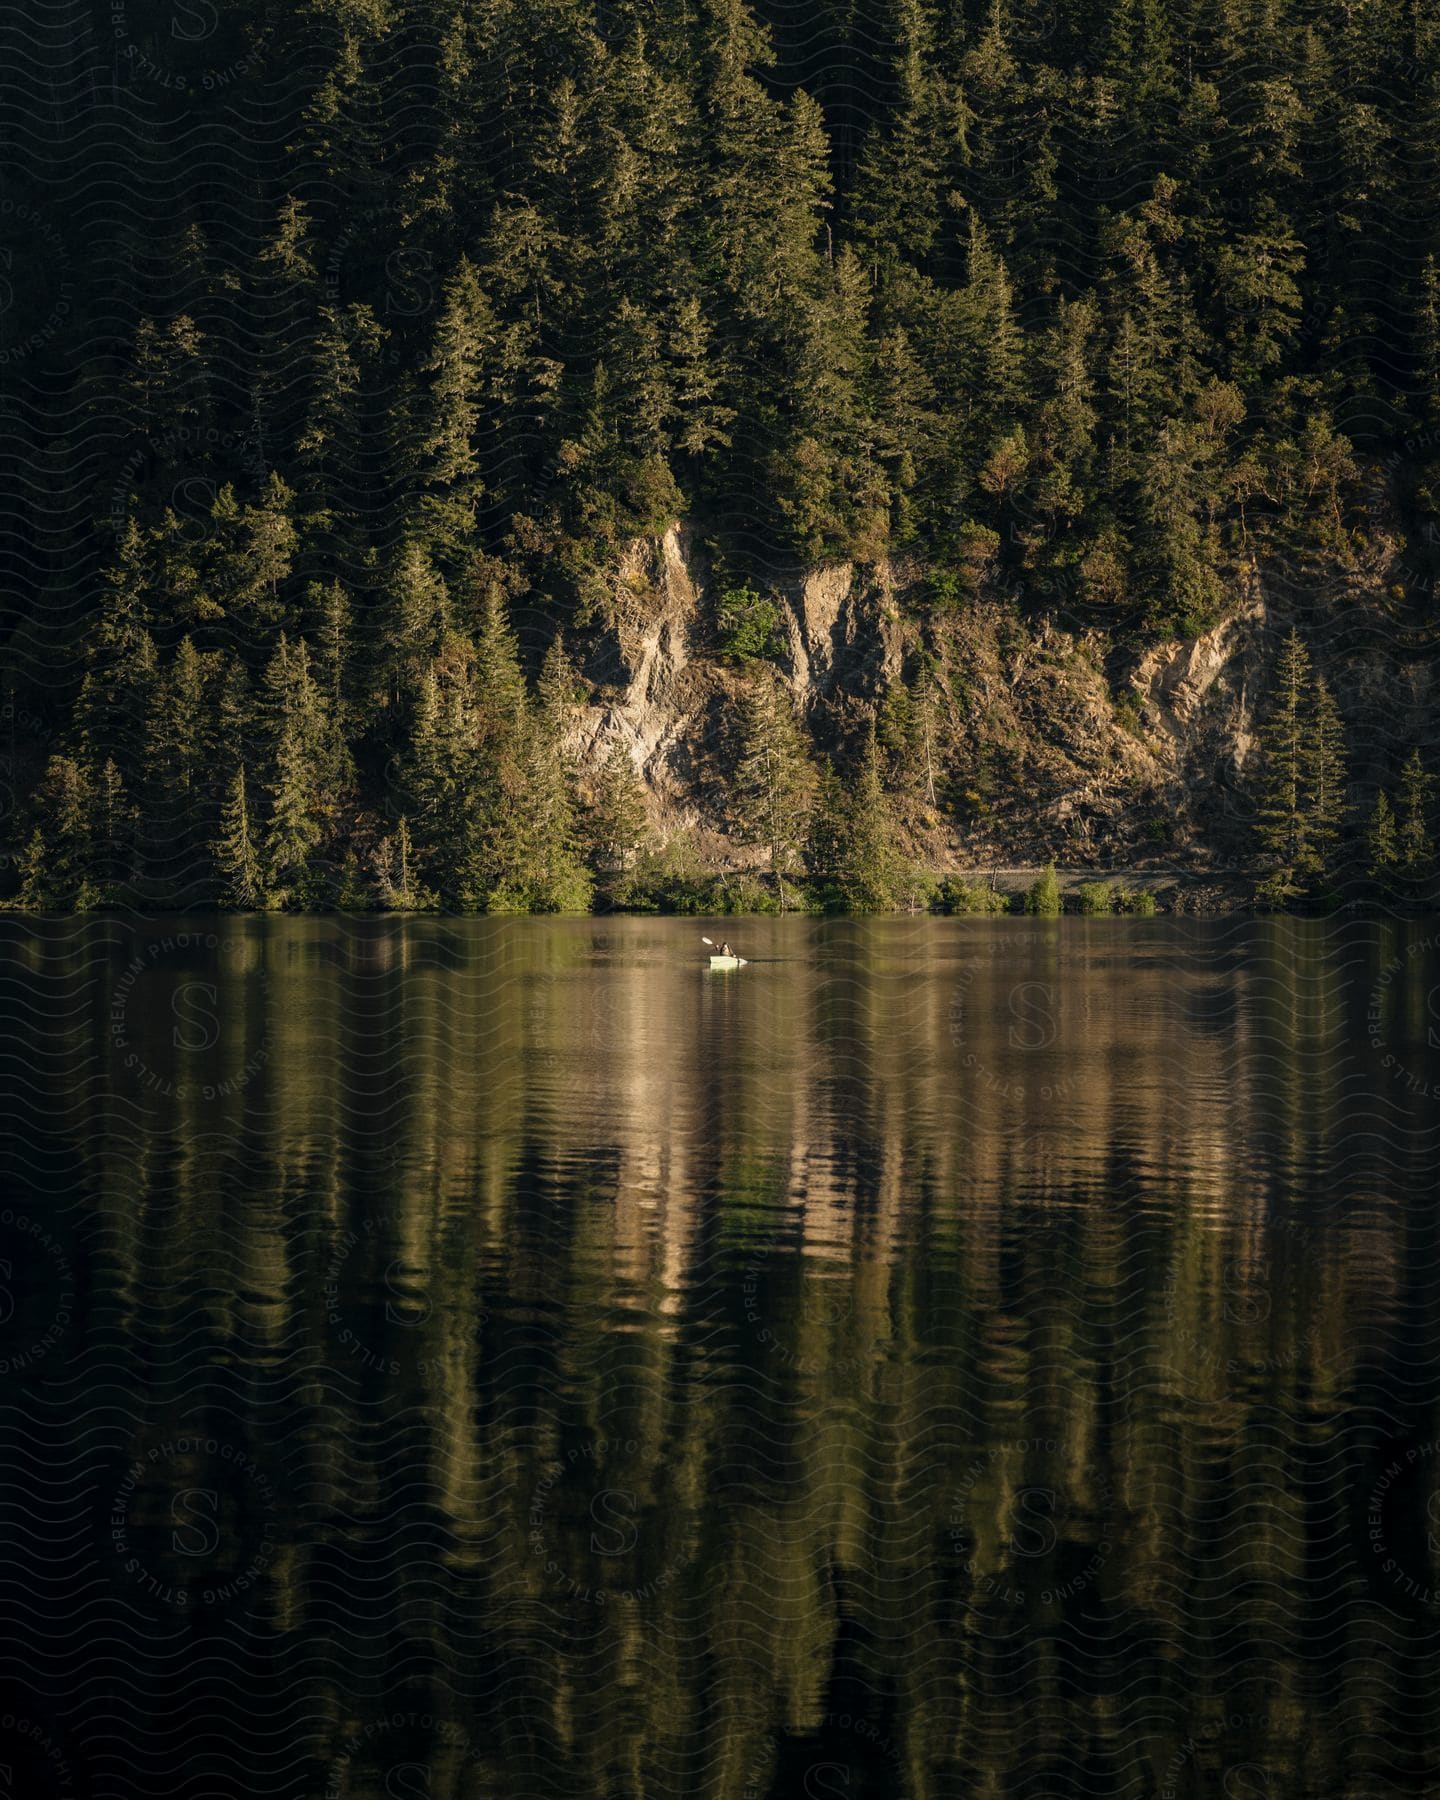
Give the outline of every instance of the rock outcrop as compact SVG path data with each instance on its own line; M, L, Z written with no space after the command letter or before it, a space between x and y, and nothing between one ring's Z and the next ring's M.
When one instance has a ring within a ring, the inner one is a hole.
M1155 644L1117 668L1114 640L982 593L962 606L940 610L917 603L924 571L917 563L836 564L801 571L766 594L779 616L775 665L819 751L844 758L891 684L913 680L923 659L935 672L935 755L942 772L935 807L918 810L916 852L940 866L972 866L992 860L1189 864L1199 870L1235 860L1252 822L1245 777L1278 643L1290 620L1267 598L1257 571L1231 614L1204 635ZM710 863L743 865L754 857L728 834L724 787L739 697L755 671L718 649L712 575L691 530L675 525L657 540L634 541L621 555L599 623L576 645L591 695L577 718L572 745L584 762L597 762L622 743L644 782L654 827L665 838L684 831ZM1346 681L1408 680L1348 669Z

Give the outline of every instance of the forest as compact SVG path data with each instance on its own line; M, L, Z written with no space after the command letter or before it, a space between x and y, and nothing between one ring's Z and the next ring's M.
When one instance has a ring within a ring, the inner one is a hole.
M9 86L1 218L0 825L4 905L55 911L109 906L573 911L593 907L991 905L929 864L927 830L971 831L982 743L946 648L977 608L1003 601L1021 634L1062 615L1115 682L1147 647L1212 631L1262 584L1276 625L1245 782L1255 893L1279 905L1347 891L1412 901L1433 889L1435 736L1428 684L1440 502L1440 7L1431 0L824 0L803 10L731 0L233 0L117 0L106 10L1 25ZM624 552L683 521L709 559L701 653L726 672L707 804L755 877L719 885L682 838L658 836L631 746L574 742ZM796 570L906 559L903 669L822 722L796 704L775 595ZM1358 620L1408 671L1395 718L1359 717L1342 661Z

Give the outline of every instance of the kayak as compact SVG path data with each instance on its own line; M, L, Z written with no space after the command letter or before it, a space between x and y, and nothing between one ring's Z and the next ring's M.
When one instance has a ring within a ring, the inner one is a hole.
M709 960L710 970L723 970L736 969L745 965L748 960L734 955L728 955L712 954Z

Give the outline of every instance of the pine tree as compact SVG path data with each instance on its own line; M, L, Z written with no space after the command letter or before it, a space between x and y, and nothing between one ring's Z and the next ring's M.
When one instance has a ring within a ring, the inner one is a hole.
M1409 878L1418 880L1428 872L1434 856L1434 848L1429 825L1429 807L1435 779L1425 770L1419 749L1414 748L1402 769L1400 779L1400 817L1399 840L1400 864Z
M420 668L435 655L450 619L449 599L445 583L434 568L426 549L413 537L402 545L390 577L388 604L389 625L387 649L397 699L402 680L413 680Z
M416 453L422 490L421 527L426 548L440 555L459 555L474 532L477 505L483 492L476 443L484 398L484 366L495 332L495 320L474 266L464 257L446 286L432 351L421 370L431 376Z
M894 902L901 872L895 842L895 827L889 799L883 788L879 750L873 727L867 733L856 778L849 799L849 825L843 880L848 909L859 912L886 911Z
M1311 822L1306 809L1307 776L1307 751L1305 711L1311 676L1311 661L1297 631L1291 628L1276 664L1274 697L1270 717L1259 733L1263 756L1256 829L1260 843L1277 854L1287 870L1295 873L1312 865Z
M809 806L816 783L790 697L776 673L766 670L753 681L743 699L732 802L741 841L765 847L782 913L786 905L785 876L794 869L806 837Z
M317 646L317 678L335 720L343 727L347 712L347 681L353 636L352 608L347 592L337 579L326 584L312 583L309 592L310 607L316 621L315 638Z
M303 639L290 646L283 633L265 676L266 735L267 747L263 783L268 805L262 840L261 862L266 886L279 904L309 905L320 897L325 876L320 853L326 842L339 795L351 777L349 757L324 698L311 676L308 649Z
M156 679L147 725L139 795L143 810L143 850L148 880L144 891L155 903L184 905L204 883L208 846L215 823L211 800L215 753L206 661L188 635L182 639L169 668Z
M232 787L220 814L220 834L213 847L216 865L224 884L225 896L230 904L241 909L253 909L266 905L268 896L252 834L248 807L246 771L242 763L236 770Z
M221 658L221 668L216 680L218 695L215 738L216 758L212 794L217 803L232 789L234 770L247 761L254 749L254 732L253 701L249 679L243 661L217 653Z
M94 864L97 887L107 902L115 902L123 897L131 879L134 854L135 810L128 800L120 773L113 759L107 758L95 779L93 808L95 853Z
M295 443L302 462L327 473L321 492L329 506L337 506L346 496L356 453L362 383L366 371L390 335L367 304L357 303L343 309L321 308L321 326L312 355L312 391L306 422Z
M33 801L37 824L21 860L20 906L31 910L88 910L104 898L97 878L100 847L96 840L96 797L92 783L80 763L70 757L52 756Z
M718 397L727 386L728 359L713 346L711 330L698 297L690 293L676 301L667 346L669 359L673 369L673 401L677 449L689 458L700 458L713 448L728 447L733 441L731 430L737 411Z
M282 724L267 779L269 807L263 840L266 882L282 903L290 899L303 906L314 897L312 856L323 840L323 830L313 793L312 770L302 729L297 719L288 716Z
M508 867L502 867L489 900L490 910L573 913L588 910L594 889L582 855L571 769L556 734L541 714L532 724L521 768L522 780L512 815L516 828L509 847Z
M222 551L222 564L214 585L225 600L226 610L248 629L259 633L283 623L285 616L281 590L290 575L299 540L293 517L295 495L279 475L271 471L259 501L241 508L235 516L231 548Z
M512 735L518 737L530 709L515 636L506 612L503 593L497 581L487 581L482 591L475 645L475 695L481 735L495 744Z
M135 435L157 446L181 443L180 432L198 437L210 413L210 378L203 350L203 338L193 319L182 313L162 326L151 318L141 318L137 326L131 369L120 381L120 394L126 422ZM162 469L162 474L173 475L173 464Z
M806 868L827 910L839 910L844 901L840 890L848 833L848 808L844 788L833 765L827 759L821 771L816 796L810 812L805 851Z
M350 913L368 911L372 903L372 895L363 878L358 857L353 847L347 846L342 859L335 898L335 907L342 912Z
M1366 829L1366 846L1369 876L1387 885L1392 880L1399 864L1399 840L1393 810L1387 793L1382 788L1377 794L1373 810Z
M599 886L612 905L622 902L627 886L626 878L647 833L647 813L643 786L625 745L616 741L596 774L585 828L591 863Z
M861 913L887 911L896 902L904 873L897 850L895 820L882 782L880 753L873 725L867 731L852 784L846 789L831 769L822 778L807 847L807 862L829 908Z
M574 673L558 636L551 644L542 675L539 704L527 708L521 734L523 748L518 767L519 781L510 810L512 825L507 869L500 873L489 903L492 909L577 913L588 908L593 890L582 849L576 793L576 773L565 742L575 693Z
M1310 871L1319 874L1328 871L1342 829L1346 807L1347 765L1344 723L1324 678L1315 678L1307 711L1304 765L1308 817L1307 830Z
M377 885L381 903L387 909L401 911L433 910L438 903L436 894L421 884L417 878L414 853L407 818L401 815L393 837L387 836L381 840L375 855Z
M584 689L579 676L565 648L563 634L557 633L547 649L537 684L537 695L543 711L550 717L553 729L561 733L566 729L572 709L583 699Z
M116 559L103 578L100 604L84 643L84 673L73 716L73 736L88 764L96 768L112 756L128 780L137 784L143 770L146 723L154 706L158 675L150 603L154 574L151 558L153 540L131 519L126 522Z

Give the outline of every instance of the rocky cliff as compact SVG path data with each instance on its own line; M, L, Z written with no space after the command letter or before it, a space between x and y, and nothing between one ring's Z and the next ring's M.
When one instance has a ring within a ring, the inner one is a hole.
M915 853L941 870L1034 864L1053 857L1063 865L1168 870L1223 877L1249 858L1252 811L1248 779L1279 641L1297 616L1313 639L1350 724L1357 800L1405 743L1424 740L1431 695L1429 633L1408 639L1373 590L1309 593L1250 568L1225 619L1203 636L1117 650L1113 624L980 589L962 605L931 605L923 561L897 559L870 565L834 563L773 580L767 590L781 621L772 658L817 749L841 763L890 688L929 666L935 675L935 804L918 808L910 825ZM755 857L729 833L724 779L738 699L757 666L722 654L715 624L715 581L694 532L678 525L659 538L628 544L595 620L572 642L589 690L572 741L583 762L596 761L619 740L644 780L653 824L663 838L683 831L712 866L743 866Z

